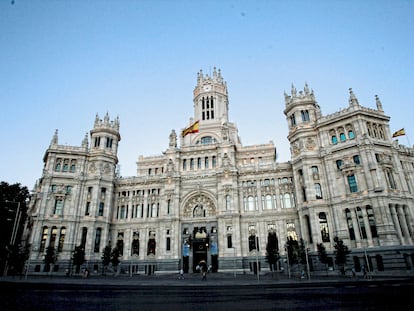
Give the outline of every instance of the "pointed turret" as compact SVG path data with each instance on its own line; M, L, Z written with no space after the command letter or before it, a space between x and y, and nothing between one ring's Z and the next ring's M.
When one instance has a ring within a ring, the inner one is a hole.
M356 106L360 105L359 104L358 100L353 92L352 88L349 88L350 97L349 100L349 106L351 107Z
M383 109L383 107L378 95L375 95L377 110L381 112L385 111Z
M50 146L54 146L58 145L58 129L56 129L53 136L51 141Z

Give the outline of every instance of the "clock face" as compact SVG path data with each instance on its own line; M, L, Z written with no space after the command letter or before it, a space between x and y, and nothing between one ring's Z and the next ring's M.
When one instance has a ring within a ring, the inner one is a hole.
M206 85L203 87L205 91L209 91L211 87L209 86L211 85Z

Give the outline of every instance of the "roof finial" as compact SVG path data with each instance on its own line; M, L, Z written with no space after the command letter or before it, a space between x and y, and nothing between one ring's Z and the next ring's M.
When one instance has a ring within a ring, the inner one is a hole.
M352 106L359 105L358 100L353 92L352 88L349 88L350 98L349 97L349 102L350 106Z
M56 129L52 138L50 146L51 145L57 145L58 143L58 129Z
M292 82L292 86L291 91L292 97L296 97L297 96L297 92L295 87L293 83Z
M378 95L375 95L377 110L379 111L383 111L382 103L381 102Z

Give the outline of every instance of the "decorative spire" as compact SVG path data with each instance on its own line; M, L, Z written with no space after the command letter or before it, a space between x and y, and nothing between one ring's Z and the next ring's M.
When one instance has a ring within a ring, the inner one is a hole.
M380 100L378 95L375 95L377 110L383 112L383 109L382 104Z
M296 97L297 95L297 91L293 83L292 84L291 91L292 97Z
M304 91L305 95L309 95L310 94L308 85L305 81Z
M58 143L58 129L56 129L51 141L50 145L52 146L53 145L57 145Z
M359 104L358 100L353 92L352 88L349 88L350 97L349 100L349 104L350 106L354 106L359 105Z
M89 148L88 147L88 133L86 133L84 138L82 142L82 147L85 149Z

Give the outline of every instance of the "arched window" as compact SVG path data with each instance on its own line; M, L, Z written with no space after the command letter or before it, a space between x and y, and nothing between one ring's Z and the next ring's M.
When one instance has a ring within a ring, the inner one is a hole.
M358 192L358 190L356 178L354 174L347 176L348 183L350 192L353 193Z
M249 196L248 199L248 210L250 211L254 211L255 209L255 201L253 196Z
M49 228L46 226L44 226L42 231L41 240L39 251L40 252L44 252L48 235L49 231Z
M363 239L367 239L367 235L364 221L362 211L360 207L357 207L356 212L357 216L357 220L361 237Z
M94 247L94 251L95 253L99 253L100 248L101 238L102 229L99 226L96 230L95 240Z
M65 239L66 232L66 228L64 227L62 227L60 231L58 246L57 250L58 252L62 252Z
M51 236L50 240L49 247L54 248L55 248L55 244L57 235L57 227L53 226L51 232Z
M378 236L376 225L376 223L373 210L370 206L367 206L366 209L369 225L370 227L371 235L373 238L377 238Z
M76 171L76 160L71 160L70 172L73 173Z
M329 231L327 219L326 215L324 212L320 212L322 213L319 213L319 222L321 234L322 241L325 242L329 242L330 240L329 235Z
M346 209L345 212L346 218L349 234L351 240L355 240L355 233L353 225L353 223L350 210L348 209Z
M58 198L55 200L54 213L56 215L62 215L63 207L63 200L62 198Z
M349 130L348 133L349 140L350 139L354 139L355 137L353 130Z
M61 169L61 164L62 160L60 158L58 159L57 160L55 167L55 171L59 172Z
M337 144L338 142L338 140L336 136L334 134L332 137L331 135L331 140L332 144Z
M285 208L291 208L292 206L291 201L291 197L289 193L285 193L284 196L284 204Z
M340 140L341 142L345 142L346 140L346 138L345 133L341 132L340 135Z
M230 195L226 195L225 199L226 205L226 210L230 210L231 208L231 199Z
M139 256L139 232L134 232L133 235L133 239L131 249L131 254Z
M315 189L316 199L321 199L323 198L322 193L321 185L318 183L315 184Z
M265 209L272 209L272 196L269 194L268 193L265 197Z

